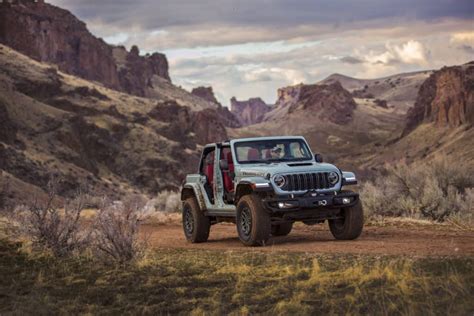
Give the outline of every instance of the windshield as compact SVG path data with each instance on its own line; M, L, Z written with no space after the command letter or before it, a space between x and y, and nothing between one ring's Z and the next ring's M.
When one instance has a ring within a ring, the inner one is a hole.
M242 164L249 163L267 163L285 161L293 161L312 160L312 156L306 143L301 139L272 139L268 140L264 140L240 142L234 144L237 161Z

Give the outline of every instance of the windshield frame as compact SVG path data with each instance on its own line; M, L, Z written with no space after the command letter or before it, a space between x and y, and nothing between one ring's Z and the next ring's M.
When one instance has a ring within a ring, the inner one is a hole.
M309 146L304 138L294 137L296 138L278 138L258 139L254 139L238 140L233 143L232 147L233 155L235 158L235 162L239 164L267 164L283 162L297 162L306 161L306 162L314 160L314 156ZM243 144L248 143L257 143L259 142L263 143L268 142L280 142L285 143L298 142L308 153L309 157L290 158L290 159L284 157L278 158L270 158L255 160L246 160L240 161L238 155L237 148Z

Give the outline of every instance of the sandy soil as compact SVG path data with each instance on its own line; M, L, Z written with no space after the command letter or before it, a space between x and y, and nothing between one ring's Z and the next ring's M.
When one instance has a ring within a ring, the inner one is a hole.
M335 241L326 225L307 226L302 224L295 225L291 233L284 237L274 237L269 240L267 247L250 248L242 245L238 239L235 225L226 223L219 224L212 226L208 242L199 244L191 244L185 240L180 223L171 223L164 225L145 225L143 230L152 246L158 248L179 248L217 250L266 251L330 253L375 254L422 256L474 256L474 232L426 226L418 227L398 227L392 226L386 227L366 226L359 239L352 241Z

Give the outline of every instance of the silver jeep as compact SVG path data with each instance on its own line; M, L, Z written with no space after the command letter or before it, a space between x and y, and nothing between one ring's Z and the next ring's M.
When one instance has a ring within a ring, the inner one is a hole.
M188 241L195 243L207 241L211 225L221 222L235 222L239 238L244 245L253 246L264 245L271 236L283 236L289 234L295 221L301 221L309 226L328 220L330 229L335 238L344 240L355 239L361 234L363 227L363 212L358 193L346 190L342 190L343 186L358 184L354 173L342 171L332 164L323 163L321 155L312 153L305 139L300 136L284 136L280 137L263 137L238 139L206 145L203 150L198 173L187 175L181 194L184 233Z

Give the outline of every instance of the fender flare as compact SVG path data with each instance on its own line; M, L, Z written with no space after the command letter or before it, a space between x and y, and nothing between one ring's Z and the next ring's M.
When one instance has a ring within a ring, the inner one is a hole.
M198 203L199 207L202 211L206 210L206 206L202 195L203 194L197 185L189 184L185 184L182 189L181 192L181 201L183 201L184 202L187 198L194 197Z
M242 196L256 192L275 192L271 184L268 180L261 178L256 179L242 179L236 186L234 202L236 204Z

